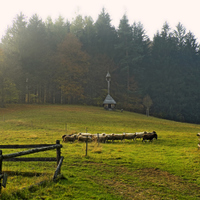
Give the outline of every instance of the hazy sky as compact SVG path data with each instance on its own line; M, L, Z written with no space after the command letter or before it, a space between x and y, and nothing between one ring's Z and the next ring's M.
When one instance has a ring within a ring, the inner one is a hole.
M145 29L148 36L152 39L154 34L159 30L160 31L165 21L167 21L173 30L179 21L183 24L187 31L191 31L195 35L200 43L200 0L129 0L123 0L119 1L115 0L0 0L1 4L0 9L0 38L4 35L7 28L7 26L11 26L14 18L21 12L29 18L36 13L44 20L50 15L53 19L59 18L59 14L70 21L74 18L79 14L83 16L91 16L95 22L103 7L105 8L106 12L108 12L112 21L111 23L117 28L122 17L126 13L129 20L129 24L133 25L133 22L141 22Z

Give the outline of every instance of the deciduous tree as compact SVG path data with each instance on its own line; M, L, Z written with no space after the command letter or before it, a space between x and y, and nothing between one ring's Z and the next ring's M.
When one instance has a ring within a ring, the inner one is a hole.
M84 98L84 86L87 80L86 75L88 71L89 63L89 58L87 54L81 50L81 44L80 42L73 34L69 33L66 37L64 41L58 46L57 52L55 57L56 69L56 82L58 83L61 90L66 97L67 103L77 103L82 99Z
M146 108L146 115L149 116L149 112L150 108L151 107L153 103L152 100L149 95L146 95L143 99L143 104Z

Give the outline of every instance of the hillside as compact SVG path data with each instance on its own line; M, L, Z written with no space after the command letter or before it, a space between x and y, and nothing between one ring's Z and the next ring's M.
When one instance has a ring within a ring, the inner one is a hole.
M151 106L150 111L151 115L162 118L181 122L196 123L200 123L200 104L198 103L200 94L200 72L199 68L200 64L200 51L199 44L193 33L189 31L179 22L173 30L166 21L160 28L160 31L156 32L151 41L140 21L130 25L127 14L122 16L118 28L112 26L110 16L103 7L97 19L95 21L89 17L78 15L71 21L65 20L61 16L54 22L49 18L45 21L41 20L37 14L32 15L29 19L21 12L14 18L11 26L7 29L0 45L0 107L4 107L4 104L10 103L39 104L76 104L100 106L107 94L108 85L105 79L108 70L111 76L110 92L112 97L117 103L118 108L145 114L146 107L144 101L148 97Z
M200 125L195 124L183 123L160 119L130 112L110 111L105 111L102 107L67 105L8 105L6 108L0 109L0 128L1 140L0 144L45 144L55 143L56 140L61 140L62 147L62 153L64 160L61 171L64 178L57 182L47 181L45 184L28 189L29 186L44 180L49 180L54 172L56 163L32 162L4 162L2 171L9 171L7 187L2 189L1 199L118 199L199 199L200 179L199 165L200 163L200 152L197 148L198 139L196 135L200 129ZM115 133L149 131L156 131L158 135L157 141L143 143L138 139L137 141L111 142L104 144L89 143L88 150L88 156L85 156L85 143L62 143L62 135L78 132L84 132L86 131L92 133ZM55 155L55 151L40 154L37 156ZM12 150L3 150L3 152L8 153ZM40 176L35 175L42 173Z

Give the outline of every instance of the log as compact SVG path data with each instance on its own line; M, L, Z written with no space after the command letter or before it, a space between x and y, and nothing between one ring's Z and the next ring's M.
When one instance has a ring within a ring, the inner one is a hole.
M64 158L62 155L60 158L59 165L58 163L57 168L54 174L53 179L54 180L55 180L60 172L60 169Z
M26 148L36 148L49 146L56 145L54 144L35 144L33 145L0 145L0 149L14 149L23 148L21 149Z
M10 154L0 155L0 160L2 159L6 159L20 156L25 155L26 155L39 152L53 149L60 148L63 146L61 144L57 144L55 145L44 147L32 149L25 151L23 151L15 153Z
M21 158L11 158L5 159L3 160L7 162L11 161L15 162L20 161L28 162L33 161L47 161L48 162L55 161L53 162L57 161L57 158L53 157L33 157L27 158L29 157L25 157Z
M60 160L61 154L61 148L57 148L56 151L57 165L58 166ZM59 145L60 143L60 141L58 140L56 140L56 144Z

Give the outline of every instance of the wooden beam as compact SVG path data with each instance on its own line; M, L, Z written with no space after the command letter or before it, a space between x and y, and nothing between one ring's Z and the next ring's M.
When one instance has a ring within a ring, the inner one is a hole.
M59 162L59 163L53 177L53 179L54 181L57 177L59 173L60 175L60 169L64 158L65 157L61 156Z
M28 157L24 157L22 158L10 158L2 160L4 161L11 161L15 162L19 161L23 161L27 162L32 161L45 161L49 162L54 161L54 162L58 160L54 157L34 157L26 158Z
M39 152L53 149L60 148L63 146L61 144L58 144L54 145L45 147L30 149L31 150L23 151L19 152L10 154L0 155L0 160L3 159L3 160L6 159L20 156L25 155L31 154Z
M56 144L35 144L33 145L0 145L0 149L11 149L26 148L34 148L45 147L54 145Z

